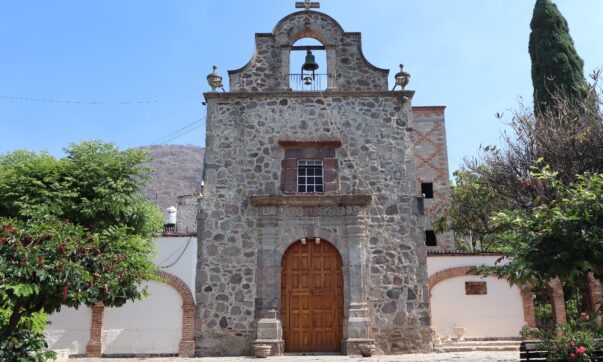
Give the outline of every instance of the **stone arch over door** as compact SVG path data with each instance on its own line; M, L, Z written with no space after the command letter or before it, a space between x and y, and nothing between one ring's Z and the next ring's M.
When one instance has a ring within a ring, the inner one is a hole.
M362 252L360 242L345 242L345 235L339 236L342 232L346 234L346 230L337 231L325 228L313 228L297 227L286 234L278 232L279 237L291 236L283 240L279 238L274 244L270 243L265 247L261 247L258 251L258 294L260 298L260 304L256 310L256 317L261 318L271 314L269 310L279 310L280 306L281 274L281 262L285 253L292 245L300 240L299 235L306 235L307 242L315 242L315 238L319 237L321 242L326 241L336 248L342 261L344 303L344 317L347 318L350 303L359 303L363 301L363 292L361 256ZM343 338L347 337L345 332Z
M370 337L371 325L370 314L366 301L365 279L367 266L363 261L366 255L367 235L361 208L328 207L324 205L313 204L311 198L300 208L285 206L280 210L271 203L265 205L256 200L255 206L259 207L260 217L257 224L257 253L255 318L257 324L255 344L270 344L274 355L283 354L283 333L281 321L281 264L283 256L288 248L305 236L308 243L316 241L316 237L320 238L320 243L328 242L336 249L341 258L343 279L344 314L342 338L342 352L346 354L360 353L357 346L364 343L374 343L374 339ZM339 215L343 218L334 224L331 218L321 218L330 215ZM310 216L299 219L300 214ZM352 206L365 206L361 204Z
M433 287L434 288L438 284L446 280L459 277L468 276L469 271L476 266L460 266L442 270L437 272L430 276L428 281L430 298L431 301ZM532 292L527 288L520 288L523 309L524 319L528 326L532 327L536 327L533 299L534 297ZM431 302L430 304L430 315L431 313Z
M343 335L343 298L343 280L342 259L336 248L328 242L323 240L310 239L304 242L298 241L292 244L285 252L282 258L281 291L281 316L286 352L340 352Z

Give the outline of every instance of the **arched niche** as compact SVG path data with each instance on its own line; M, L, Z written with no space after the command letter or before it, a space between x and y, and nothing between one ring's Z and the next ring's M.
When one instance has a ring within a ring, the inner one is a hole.
M328 66L328 61L327 50L321 42L313 37L304 37L299 39L290 47L289 54L289 88L294 91L305 91L316 90L323 91L332 86L329 82L330 70ZM309 50L319 68L314 72L307 70L302 71L302 67L305 63L308 55Z
M451 279L471 276L469 273L475 266L456 266L458 267L453 267L439 271L429 276L428 283L429 286L430 300L432 299L432 292L437 285L443 282ZM536 327L534 312L533 295L529 288L522 287L518 287L520 293L521 303L523 311L523 317L526 324L531 327ZM501 280L508 283L506 277ZM492 277L488 278L498 281L499 280ZM430 314L432 312L430 304Z

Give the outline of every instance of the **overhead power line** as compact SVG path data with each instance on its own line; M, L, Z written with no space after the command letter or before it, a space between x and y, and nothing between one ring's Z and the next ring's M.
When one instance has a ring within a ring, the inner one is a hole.
M204 121L206 119L203 117L189 124L185 125L185 126L166 135L152 142L151 144L162 144L165 142L167 142L172 139L172 137L176 136L175 138L179 137L179 134L182 133L182 135L194 129L199 128L197 127L192 127L199 123Z
M167 140L162 142L161 145L166 144L171 141L180 137L195 130L204 126L206 124L204 123L203 123L180 134L176 135L173 137Z
M205 126L205 122L202 123L204 124L201 124L196 127L194 127L185 132L183 132L171 138L160 143L161 145L165 145L167 143L176 139L177 138L184 136L184 135L204 126Z
M98 105L108 104L119 105L153 104L164 103L171 103L195 100L199 100L199 97L191 97L171 98L163 99L141 100L122 100L118 101L96 100L81 100L59 99L28 97L4 95L0 95L0 100L27 102L48 103L71 104Z
M193 131L202 127L206 125L205 117L197 120L187 125L164 136L152 142L151 144L156 145L162 145L166 144L171 141L187 134Z

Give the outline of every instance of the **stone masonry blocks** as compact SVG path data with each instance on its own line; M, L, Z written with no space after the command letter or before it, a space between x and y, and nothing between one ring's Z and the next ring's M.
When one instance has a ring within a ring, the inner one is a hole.
M197 296L201 320L197 334L197 355L250 355L257 320L274 308L278 311L280 295L280 260L288 244L303 237L319 236L327 242L338 243L345 270L345 318L349 317L347 310L352 303L367 303L370 332L382 354L429 350L430 333L426 289L427 279L425 262L422 241L415 239L418 219L415 201L415 175L406 157L412 146L406 127L410 106L400 92L370 92L328 92L323 94L277 93L242 93L208 94L207 141L205 164L205 194L200 204L198 285ZM282 193L276 185L282 185L282 166L286 151L278 142L291 139L310 141L339 139L343 145L335 151L340 194L372 194L371 204L356 209L345 207L252 207L249 200L254 195L278 195Z

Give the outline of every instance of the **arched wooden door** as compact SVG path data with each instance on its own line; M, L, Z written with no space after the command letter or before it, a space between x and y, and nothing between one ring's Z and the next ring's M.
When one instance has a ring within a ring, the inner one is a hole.
M288 248L282 259L281 292L281 315L286 352L341 352L342 325L343 315L343 279L341 258L336 248L325 240L317 244L310 238L305 245L298 241Z

